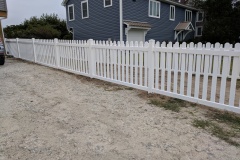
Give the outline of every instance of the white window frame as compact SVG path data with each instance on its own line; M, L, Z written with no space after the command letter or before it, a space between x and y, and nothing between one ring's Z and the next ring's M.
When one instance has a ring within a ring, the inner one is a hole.
M103 0L104 6L104 8L109 7L113 6L112 5L112 0L110 0L111 4L110 5L106 5L106 0Z
M82 1L81 4L81 9L82 19L90 18L89 17L89 11L88 0L84 0L86 1ZM87 17L83 17L83 3L87 3Z
M187 22L191 22L192 20L192 11L188 10L185 10L185 20L186 22L188 17L189 18L188 16L191 15L190 21ZM189 13L189 14L188 15L188 13Z
M74 21L75 19L74 6L74 4L70 4L72 5L68 5L68 20L70 21ZM73 19L70 19L70 15L69 8L72 7L73 9Z
M202 22L203 22L204 16L204 12L197 12L197 21L195 22ZM202 13L202 20L200 21L199 20L199 13Z
M175 21L175 15L176 11L175 10L175 6L171 5L170 5L169 18L169 20L174 21ZM173 19L172 16L171 17L172 13L172 11L171 13L172 9L173 7Z
M194 29L196 29L195 36L198 37L202 36L202 31L200 36L199 34L198 36L198 28L202 28L201 29L203 32L203 27L201 26L199 26Z
M154 18L160 18L161 4L159 1L153 0L149 0L149 4L148 11L149 9L148 14L148 16ZM150 11L151 11L150 7L150 3L153 2L157 4L156 6L159 5L159 11L158 9L159 16L157 16L151 15Z

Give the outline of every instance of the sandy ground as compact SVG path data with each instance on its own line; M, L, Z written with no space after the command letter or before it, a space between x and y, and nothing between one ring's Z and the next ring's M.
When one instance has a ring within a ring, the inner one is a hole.
M191 159L200 160L214 159L221 160L240 160L240 148L236 148L200 129L194 128L191 124L193 119L187 111L198 112L196 108L186 108L184 112L176 113L169 111L150 105L147 100L138 96L140 91L136 90L118 89L108 89L100 83L96 83L92 80L87 79L83 77L14 59L7 59L6 64L0 68L0 160L11 159L11 160L20 159L40 160L41 159L59 159L63 160L88 159L106 160L121 159L149 160L150 159L174 159L187 160Z

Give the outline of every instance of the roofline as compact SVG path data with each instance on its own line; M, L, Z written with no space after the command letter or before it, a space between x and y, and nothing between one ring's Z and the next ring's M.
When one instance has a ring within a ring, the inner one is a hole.
M184 8L193 10L197 11L200 10L196 8L188 5L186 5L176 2L168 0L156 0L159 1L170 4ZM64 6L66 6L66 2L67 4L68 0L63 0L63 2L61 4Z
M170 4L184 8L194 10L196 11L201 10L194 7L187 5L186 5L176 2L168 0L157 0L159 1Z
M60 4L63 6L66 6L66 2L67 4L68 0L62 0L64 1Z

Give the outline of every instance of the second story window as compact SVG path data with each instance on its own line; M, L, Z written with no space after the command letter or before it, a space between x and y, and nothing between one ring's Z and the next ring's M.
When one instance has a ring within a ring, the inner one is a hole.
M69 5L68 8L68 17L69 21L73 21L75 19L74 14L74 5L72 4L73 5Z
M170 14L169 19L173 21L175 20L175 6L171 5L170 6Z
M108 7L112 6L112 0L104 0L104 7Z
M188 10L185 10L185 21L187 22L191 22L192 20L192 11Z
M203 12L198 12L197 15L197 22L202 22L203 20Z
M149 0L149 17L160 18L160 2L155 0Z
M82 0L81 5L82 19L87 18L89 18L89 14L88 1L83 1Z

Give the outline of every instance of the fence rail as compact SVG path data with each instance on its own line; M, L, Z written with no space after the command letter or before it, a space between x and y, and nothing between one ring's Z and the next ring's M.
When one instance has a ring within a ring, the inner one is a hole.
M171 42L167 44L165 42L161 43L151 40L145 43L132 42L128 43L121 42L96 41L92 40L84 41L59 40L17 39L6 39L6 48L7 52L15 57L74 73L135 88L147 91L150 93L156 93L189 101L217 108L240 113L240 44L235 44L234 48L228 42L224 46L218 43L214 44L208 43L204 45L202 43L194 44L178 43L172 44Z

